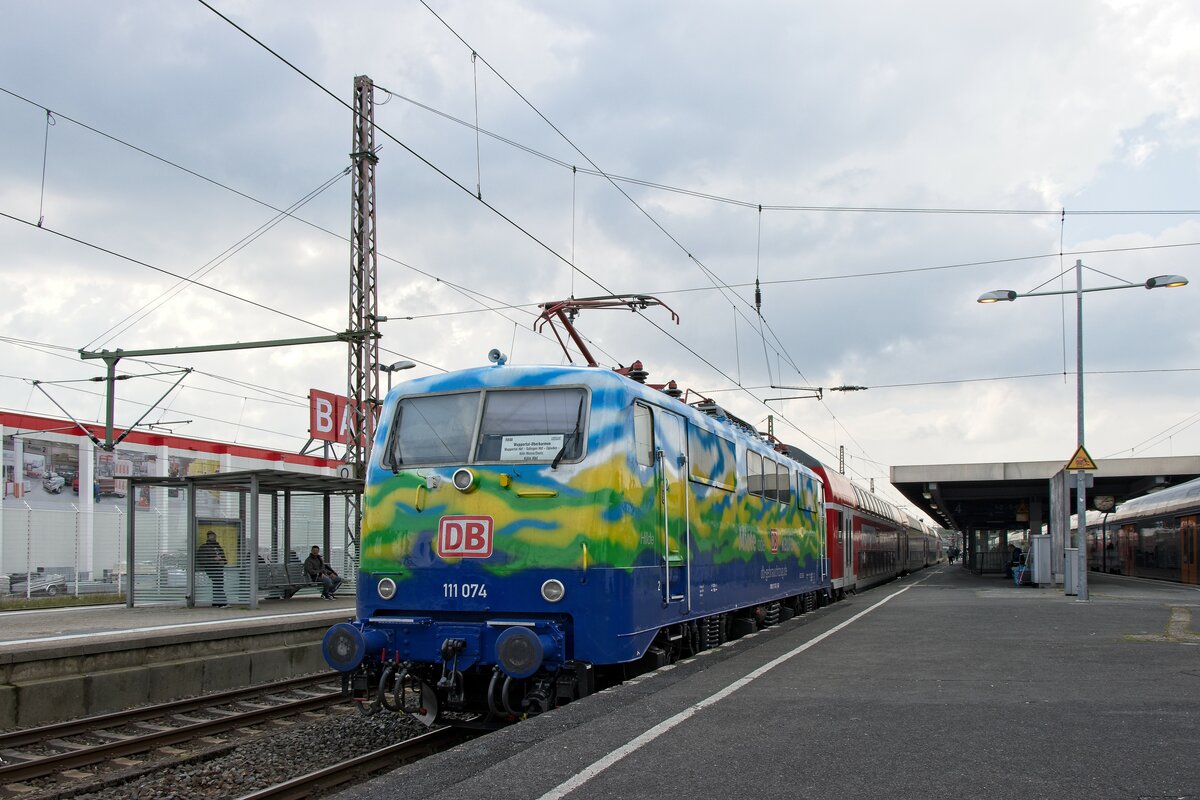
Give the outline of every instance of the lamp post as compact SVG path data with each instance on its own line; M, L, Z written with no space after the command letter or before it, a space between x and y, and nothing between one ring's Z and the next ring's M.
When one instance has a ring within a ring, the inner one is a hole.
M1014 300L1020 297L1030 297L1075 294L1077 303L1077 440L1079 451L1083 449L1085 440L1084 417L1083 326L1083 293L1090 292L1143 287L1147 289L1180 287L1187 285L1188 279L1178 275L1162 275L1149 278L1142 284L1129 283L1084 289L1082 282L1082 261L1077 259L1075 267L1077 282L1075 291L1060 291L1032 292L1021 294L1011 290L994 290L979 296L978 303L985 304ZM1086 473L1079 470L1076 474L1077 482L1077 516L1076 533L1077 555L1077 601L1088 601L1087 578L1086 532Z
M380 364L376 365L379 370L387 373L388 391L390 392L392 385L392 373L403 370L414 368L416 364L409 360L401 360L388 365Z

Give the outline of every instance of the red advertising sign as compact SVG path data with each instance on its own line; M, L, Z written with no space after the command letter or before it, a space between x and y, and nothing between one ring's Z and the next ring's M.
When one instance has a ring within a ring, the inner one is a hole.
M310 436L314 439L324 441L345 443L347 439L342 421L346 404L346 398L327 392L311 389L309 394L310 402Z
M346 397L315 389L310 389L310 435L314 440L341 443L348 443L355 425L354 403Z

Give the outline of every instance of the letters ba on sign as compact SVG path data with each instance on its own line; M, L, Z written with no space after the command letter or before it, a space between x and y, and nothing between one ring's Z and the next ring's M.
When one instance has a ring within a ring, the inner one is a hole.
M503 436L501 443L501 459L505 461L541 461L552 460L562 448L565 436L561 434L529 435Z
M346 397L310 388L309 396L310 400L310 435L314 440L341 443L348 443L353 423L353 406Z

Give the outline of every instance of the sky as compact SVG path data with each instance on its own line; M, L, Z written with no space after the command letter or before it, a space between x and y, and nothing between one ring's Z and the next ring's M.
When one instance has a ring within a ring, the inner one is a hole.
M901 503L886 482L891 465L1070 459L1076 445L1076 260L1086 289L1134 283L1135 289L1084 294L1086 448L1095 459L1200 453L1200 286L1148 291L1139 286L1151 275L1200 274L1200 5L1186 0L943 2L711 2L368 0L347 8L324 2L0 2L0 410L103 420L102 363L79 358L79 350L164 348L317 336L348 328L353 78L374 80L379 305L384 363L410 358L419 365L395 380L482 365L495 347L517 364L563 364L566 358L549 330L534 331L538 302L606 294L653 294L675 312L584 311L576 322L603 368L643 361L651 383L674 381L835 466L843 447L847 473ZM116 423L149 422L178 434L298 452L308 441L308 390L345 391L345 344L121 360ZM990 289L1072 293L983 306L975 300ZM176 389L167 371L193 368Z

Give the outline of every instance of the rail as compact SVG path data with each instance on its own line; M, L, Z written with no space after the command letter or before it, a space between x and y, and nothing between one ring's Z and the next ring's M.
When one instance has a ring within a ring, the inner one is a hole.
M453 727L445 727L364 755L243 796L237 800L304 800L322 795L336 788L378 772L393 769L404 764L446 750L484 734L481 730Z
M106 783L105 771L115 771L114 760L253 726L270 720L301 714L333 705L342 701L341 689L318 691L317 687L327 686L337 678L326 675L292 680L63 723L0 735L0 749L5 763L0 767L0 785L10 785L52 777L53 787L28 786L22 796L32 797L61 795L64 780L71 783L73 795L80 787ZM97 771L93 775L79 771L83 766ZM189 715L200 713L211 715L209 720ZM286 692L300 696L291 698L279 696ZM148 764L148 771L158 767Z

